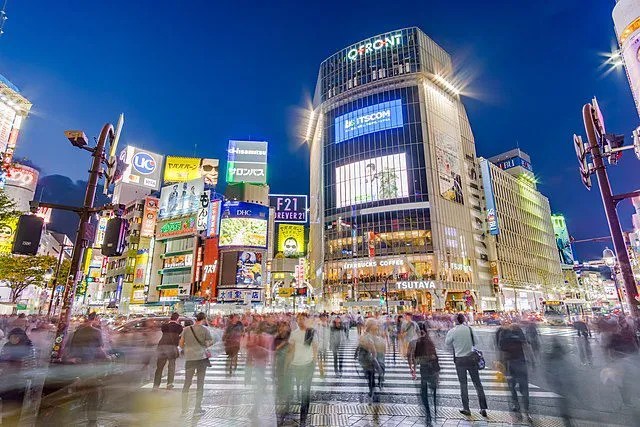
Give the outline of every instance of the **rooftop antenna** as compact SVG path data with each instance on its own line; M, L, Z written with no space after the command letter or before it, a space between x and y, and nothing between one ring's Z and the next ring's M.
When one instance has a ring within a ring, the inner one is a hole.
M8 18L8 17L6 13L6 7L8 0L4 0L2 8L0 11L0 37L4 32L3 28L5 23L5 22Z

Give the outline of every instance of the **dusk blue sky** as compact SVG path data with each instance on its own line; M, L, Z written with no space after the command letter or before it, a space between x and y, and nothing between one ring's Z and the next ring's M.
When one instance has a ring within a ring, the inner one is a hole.
M244 2L115 0L109 2L9 0L7 10L9 18L0 41L0 72L12 81L35 104L19 141L17 156L29 158L48 174L61 174L85 180L89 157L71 146L64 138L63 130L78 127L93 137L107 120L114 122L121 111L127 115L122 141L164 154L183 155L196 155L224 159L227 140L248 138L269 140L270 183L273 193L308 193L308 150L301 144L295 128L299 111L307 106L313 92L320 62L336 51L377 33L417 25L452 55L460 76L470 77L464 98L475 136L478 155L489 157L518 145L529 154L542 191L550 198L553 211L566 214L571 233L576 239L607 235L608 231L597 187L589 193L580 183L571 137L574 132L584 133L580 108L595 95L599 98L609 130L629 135L639 123L625 74L620 70L604 76L600 53L610 51L616 44L611 16L614 0L460 1L400 1ZM640 162L628 151L611 175L615 192L628 192L638 187ZM577 246L578 257L589 258L601 253L602 245ZM625 229L630 227L631 203L625 202L620 210Z

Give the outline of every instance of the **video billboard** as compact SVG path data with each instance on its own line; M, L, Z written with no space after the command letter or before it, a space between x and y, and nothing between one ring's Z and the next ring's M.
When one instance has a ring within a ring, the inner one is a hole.
M198 212L201 206L200 198L204 191L204 184L202 179L199 178L188 182L179 183L163 187L161 191L159 217L160 219L186 215Z
M275 212L274 220L277 224L279 222L298 223L307 223L307 211L308 207L306 195L294 195L272 194L274 195L269 195L270 207L274 208Z
M278 225L278 238L277 251L282 253L286 258L295 258L302 257L305 252L305 229L303 225L295 224L286 224L282 223Z
M267 244L268 222L269 208L258 204L234 201L229 201L222 204L220 227L220 238L219 247L226 247L235 246L242 247L247 247L266 248Z
M164 181L165 185L173 183L178 183L191 181L199 178L203 179L205 185L209 185L213 186L217 185L219 170L219 159L208 159L188 157L167 156L165 163L164 176Z
M255 286L261 286L263 282L262 271L262 253L249 251L245 251L240 253L239 253L236 272L236 285L241 286L246 286L250 287Z
M155 190L160 189L163 156L152 152L131 146L127 146L121 152L118 159L119 166L118 167L122 172L121 181L125 183L132 184Z
M405 152L365 160L344 165L336 168L336 204L338 208L365 203L397 198L409 197L406 158Z
M268 143L264 141L242 141L230 140L228 148L227 170L226 181L229 183L238 183L242 182L262 184L266 183L267 163L267 149Z
M371 133L403 126L402 100L398 99L372 105L356 110L350 112L335 118L334 122L335 132L335 143L339 143L346 140Z

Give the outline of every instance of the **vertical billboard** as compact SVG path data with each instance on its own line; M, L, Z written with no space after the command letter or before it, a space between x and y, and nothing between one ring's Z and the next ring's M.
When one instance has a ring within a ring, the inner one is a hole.
M493 190L493 185L489 161L485 159L483 159L480 164L485 197L486 203L487 215L486 219L490 235L498 235L499 233L498 217L497 215L495 198Z
M162 188L159 205L159 213L158 217L161 219L187 215L197 213L201 205L200 198L204 191L204 184L202 179L199 178L191 181L173 184Z
M552 215L552 220L558 253L561 263L567 265L574 265L574 255L572 250L570 238L565 219L563 215Z
M211 210L210 191L206 190L201 194L200 201L200 207L198 211L197 218L197 231L205 231L208 236L209 232L210 222L209 216L210 217Z
M122 170L120 180L124 183L131 184L155 190L159 190L161 181L162 173L163 156L146 150L131 146L127 146L121 152L118 159L118 169Z
M456 138L436 128L434 131L436 155L436 162L440 192L441 196L445 199L454 202L462 204L464 203L462 187L462 167L459 152L459 147Z
M270 207L274 208L274 221L277 223L281 222L296 223L307 223L308 200L306 195L295 195L273 194L269 195Z
M365 203L398 198L409 197L406 156L404 152L390 155L373 158L336 167L336 206L340 208Z
M335 130L335 143L339 143L346 140L371 133L403 126L402 99L397 99L372 105L356 110L335 118L334 124Z
M277 240L277 252L281 253L288 258L298 258L303 256L305 252L305 226L298 224L287 224L281 223L278 225Z
M164 175L164 181L165 185L174 183L178 183L190 181L200 178L203 180L205 185L216 186L218 181L219 167L219 159L208 159L188 157L167 156L165 164Z
M220 215L222 200L212 200L211 203L211 209L209 217L209 236L219 236L219 227Z
M234 201L228 201L223 203L220 224L220 236L219 247L230 247L234 246L245 247L253 247L266 249L267 245L268 222L269 208L258 204Z
M202 269L201 296L204 297L214 298L217 294L218 268L219 264L218 237L213 237L205 240L204 244L203 265Z
M133 304L145 304L145 277L147 268L147 264L149 261L149 254L147 250L142 250L137 253L135 260L135 264L131 302Z
M140 237L146 237L150 238L154 236L156 223L158 218L159 203L159 199L154 197L146 197L144 207L142 220L140 232Z
M268 143L264 141L242 141L230 140L228 147L227 172L226 179L227 183L244 183L266 184L267 166L267 151Z

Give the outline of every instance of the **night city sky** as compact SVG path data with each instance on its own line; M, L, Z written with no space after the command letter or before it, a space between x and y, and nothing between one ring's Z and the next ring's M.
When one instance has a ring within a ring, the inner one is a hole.
M301 109L308 107L321 61L341 48L382 32L416 25L452 55L460 78L466 84L463 97L475 136L478 155L488 157L517 146L529 153L543 193L549 197L553 211L566 214L571 235L578 239L608 235L608 231L597 187L588 192L579 181L571 134L583 133L581 106L597 95L605 116L608 131L629 135L639 123L624 71L618 69L606 75L601 53L610 52L616 43L611 16L614 0L464 1L386 1L258 2L164 1L8 1L5 34L0 39L0 72L13 82L34 105L18 142L17 157L28 157L47 174L61 174L76 179L86 179L89 157L71 146L62 135L65 129L80 128L93 137L107 121L115 122L121 111L127 116L121 144L131 144L164 154L193 155L225 159L228 139L261 139L269 141L270 182L272 193L308 193L308 149L301 144L297 124ZM610 169L614 192L627 192L638 188L640 161L627 151L618 167ZM602 244L576 246L578 258L587 259L601 255ZM620 211L625 230L631 228L631 204L623 201Z

